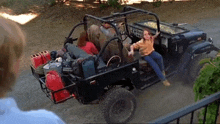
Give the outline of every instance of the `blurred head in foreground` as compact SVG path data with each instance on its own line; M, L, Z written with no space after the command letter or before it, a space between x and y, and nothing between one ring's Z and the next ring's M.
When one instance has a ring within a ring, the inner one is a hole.
M23 32L19 26L14 22L10 20L5 19L1 17L0 18L0 98L4 97L7 93L12 87L15 83L15 82L19 68L19 62L22 55L26 40Z

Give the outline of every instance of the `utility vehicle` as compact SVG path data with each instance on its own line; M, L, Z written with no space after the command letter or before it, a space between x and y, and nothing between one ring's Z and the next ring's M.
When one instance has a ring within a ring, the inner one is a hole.
M213 43L211 38L207 39L207 34L201 30L195 29L189 29L179 24L161 22L156 14L148 11L128 6L124 7L122 12L115 13L109 16L102 17L98 17L91 15L85 15L82 21L73 27L66 39L64 45L71 44L78 39L71 37L77 27L83 26L86 31L88 28L89 20L94 20L97 22L110 24L117 34L111 39L107 41L104 47L102 47L97 56L89 56L82 61L77 63L77 66L74 58L63 57L61 64L61 77L65 84L64 88L56 91L52 91L45 85L46 78L46 74L38 74L33 66L31 66L32 74L39 82L42 90L46 95L50 99L55 103L59 103L71 98L74 98L83 104L90 104L95 102L99 103L105 119L107 123L125 123L129 121L135 113L136 103L135 95L131 91L134 89L142 90L160 81L151 67L136 54L134 57L134 61L130 62L126 62L122 53L123 42L126 38L130 38L133 44L142 38L144 28L148 28L154 35L156 31L161 32L155 42L154 47L156 51L160 53L163 57L167 76L176 75L180 74L181 76L186 75L193 78L197 76L201 66L197 65L199 60L212 51L216 51L220 50L211 43ZM119 46L120 54L113 57L115 61L109 60L110 64L105 63L100 65L100 59L108 44L116 40ZM136 14L143 14L143 16L148 16L153 17L153 19L137 21L133 23L128 23L129 21L127 17ZM61 101L57 101L51 96L63 90L67 90L71 95L67 98ZM124 30L120 30L117 26L119 22L124 24ZM67 48L66 55L72 57L68 54L71 50ZM116 61L117 58L121 61ZM53 63L52 59L50 63Z

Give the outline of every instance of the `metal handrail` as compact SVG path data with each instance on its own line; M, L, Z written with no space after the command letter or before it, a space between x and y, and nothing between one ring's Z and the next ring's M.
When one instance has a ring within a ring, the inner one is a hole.
M211 95L199 101L188 106L182 108L174 112L170 113L165 116L159 118L153 121L149 122L151 124L162 124L171 122L180 118L191 113L192 113L197 110L203 107L206 107L206 110L209 104L214 102L220 99L220 92L218 92L216 93ZM218 109L217 111L216 114L217 112L216 118L217 120L218 113Z

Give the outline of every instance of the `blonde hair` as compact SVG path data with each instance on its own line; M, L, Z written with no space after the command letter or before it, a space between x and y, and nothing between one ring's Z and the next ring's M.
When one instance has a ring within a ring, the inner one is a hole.
M25 44L26 41L25 36L23 32L19 26L14 22L10 20L5 19L1 17L0 18L0 96L4 96L8 90L10 90L14 84L16 79L16 75L14 68L14 64L21 58Z
M88 40L94 44L97 48L99 51L101 48L100 42L102 41L100 41L101 39L100 40L102 33L99 28L99 26L92 24L94 25L91 25L87 31L88 35Z

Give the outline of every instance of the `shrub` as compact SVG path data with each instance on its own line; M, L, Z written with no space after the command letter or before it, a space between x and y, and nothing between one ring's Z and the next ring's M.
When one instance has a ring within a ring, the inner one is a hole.
M160 0L156 0L156 1L152 3L154 7L160 7L162 3L162 1Z
M193 90L195 94L195 101L200 100L206 97L219 91L220 91L220 57L217 57L213 60L209 59L205 59L200 61L200 64L202 64L206 63L202 69L199 76L196 80L194 85ZM218 105L217 102L215 102L208 106L207 110L206 123L214 124L216 115L216 110ZM205 110L204 109L203 109L199 116L199 123L203 123L202 117L203 119L205 112Z
M100 8L103 9L108 8L106 7L111 7L119 9L122 7L120 2L117 0L108 0L106 4L100 4Z

